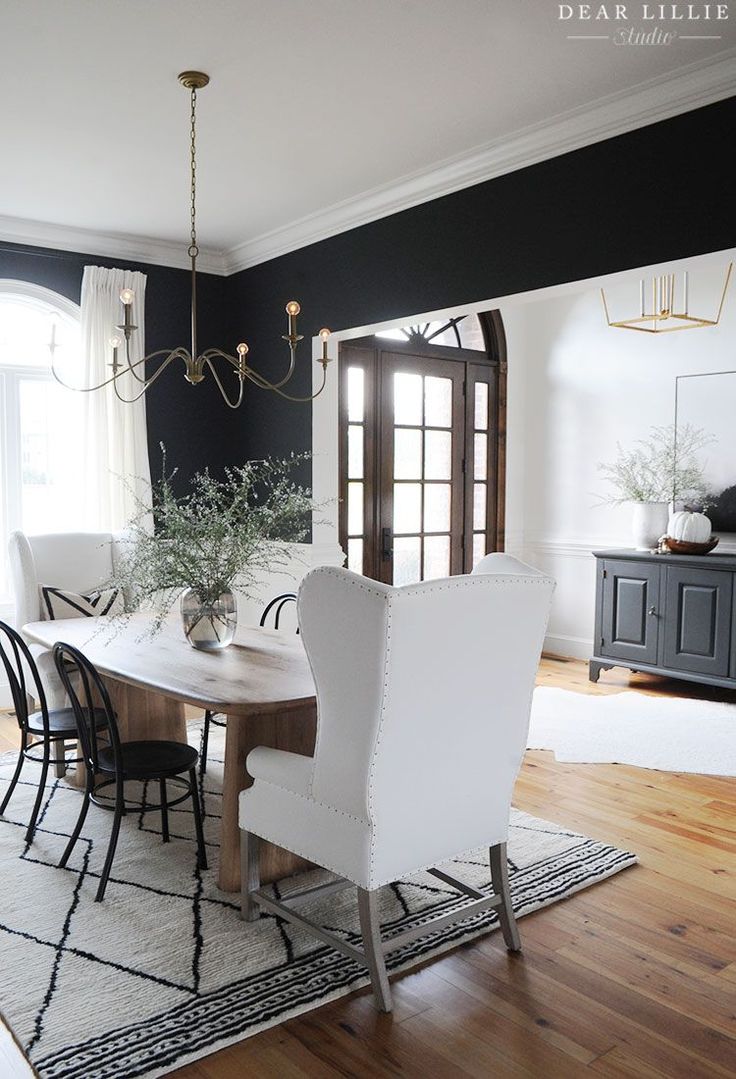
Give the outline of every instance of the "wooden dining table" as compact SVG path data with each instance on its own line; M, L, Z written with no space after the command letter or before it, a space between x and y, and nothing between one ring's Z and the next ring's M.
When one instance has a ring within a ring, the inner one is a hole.
M22 627L26 639L50 648L59 640L78 648L97 668L108 688L123 741L161 739L187 742L185 705L227 715L218 886L229 893L240 888L238 805L240 792L253 782L246 769L247 753L261 744L308 755L313 754L316 730L315 688L308 663L299 635L239 626L234 643L219 652L203 652L189 645L178 622L168 620L155 636L149 636L150 616L140 612L117 624L106 619L80 618L33 622ZM280 879L309 866L304 860L276 846L263 843L262 878L264 882Z

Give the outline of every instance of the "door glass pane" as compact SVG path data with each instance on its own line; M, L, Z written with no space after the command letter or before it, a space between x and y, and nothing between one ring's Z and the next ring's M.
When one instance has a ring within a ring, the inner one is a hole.
M422 376L398 372L394 376L394 420L395 424L422 425Z
M363 440L364 434L362 426L354 425L348 426L348 475L350 479L362 479L364 459Z
M428 376L425 380L425 425L450 428L452 424L452 379Z
M348 370L348 419L351 421L361 422L364 418L364 372L362 368L358 367L350 367Z
M451 490L450 484L425 484L424 493L424 532L450 532Z
M473 566L475 567L480 560L484 557L487 552L486 549L486 537L484 532L473 536Z
M424 538L424 567L423 580L449 576L450 570L450 536L433 536Z
M475 416L474 425L476 430L488 430L488 384L479 382L475 384Z
M398 586L417 582L420 578L420 547L421 541L419 537L394 538L393 553L393 583Z
M348 557L347 562L348 568L354 572L359 573L363 572L363 539L350 539L347 544L348 548Z
M485 530L486 524L486 485L482 483L476 483L474 486L473 527L474 529Z
M474 478L477 480L487 480L487 451L488 437L484 434L476 434L474 437Z
M425 479L451 480L451 460L452 438L451 432L425 431Z
M421 483L394 483L394 533L414 533L421 531Z
M351 535L361 535L363 532L363 483L357 482L350 482L348 485L348 533Z
M420 430L410 430L402 428L396 428L394 434L394 478L401 479L421 479L422 471L422 435Z

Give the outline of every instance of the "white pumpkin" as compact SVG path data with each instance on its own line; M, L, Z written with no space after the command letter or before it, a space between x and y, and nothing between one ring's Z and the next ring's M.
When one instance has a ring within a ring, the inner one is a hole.
M711 539L712 525L710 520L705 514L685 511L672 513L669 519L668 528L668 536L673 539L693 543L704 543Z

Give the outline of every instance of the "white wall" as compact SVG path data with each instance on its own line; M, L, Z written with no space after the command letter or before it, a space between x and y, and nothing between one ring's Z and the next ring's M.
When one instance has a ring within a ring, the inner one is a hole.
M647 436L651 426L673 423L675 375L736 368L736 287L732 284L719 326L655 336L606 326L598 287L587 285L537 299L532 296L500 305L508 340L509 384L507 503L508 549L557 577L558 585L546 646L552 651L586 658L591 652L594 605L594 549L613 546L630 547L630 507L601 506L601 496L611 491L597 470L598 462L614 459L617 441L628 448L634 440ZM714 318L727 264L734 253L728 254L690 273L690 311ZM624 316L638 305L638 274L620 275L606 289L612 319ZM723 402L713 382L713 413L727 409L736 416L736 400ZM736 481L736 461L732 462L732 482ZM708 453L718 455L717 443Z

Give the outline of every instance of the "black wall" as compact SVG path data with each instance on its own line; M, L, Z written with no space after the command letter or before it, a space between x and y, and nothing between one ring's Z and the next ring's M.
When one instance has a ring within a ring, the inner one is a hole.
M206 464L217 471L233 460L233 453L239 452L240 439L235 437L234 413L224 407L212 379L193 387L183 379L183 367L173 366L147 393L148 443L153 476L160 474L161 454L158 444L165 443L170 467L179 467L182 485L190 474ZM188 271L95 256L0 244L0 277L30 281L53 290L79 303L84 265L116 266L126 269L139 270L146 274L146 346L148 351L181 345L188 346L190 338L190 276ZM207 274L197 275L201 309L199 335L203 346L227 344L222 336L224 303L223 278Z
M311 387L311 336L324 324L335 330L363 325L736 246L736 222L731 165L736 98L730 99L531 166L342 234L224 279L202 274L200 289L200 346L220 345L231 351L238 340L248 340L252 364L274 379L286 364L284 303L295 296L303 306L300 328L305 336L292 389L307 394ZM246 405L236 413L224 407L210 381L193 388L172 370L148 394L149 440L154 471L158 462L158 442L163 439L183 477L206 464L215 469L253 457L311 448L311 410L247 385ZM147 348L152 349L188 342L189 284L186 271L134 265L148 275L146 315ZM0 245L0 276L36 281L78 300L83 264L130 265L125 262Z
M736 246L731 134L736 124L736 98L730 99L505 175L342 234L239 273L228 281L229 309L246 328L254 364L260 363L274 376L283 360L277 345L283 303L293 294L302 304L301 332L308 336L325 324L333 330L359 326L650 264ZM311 410L274 400L272 395L252 391L241 441L243 451L254 455L310 448ZM311 384L309 341L304 341L298 386L305 393Z

